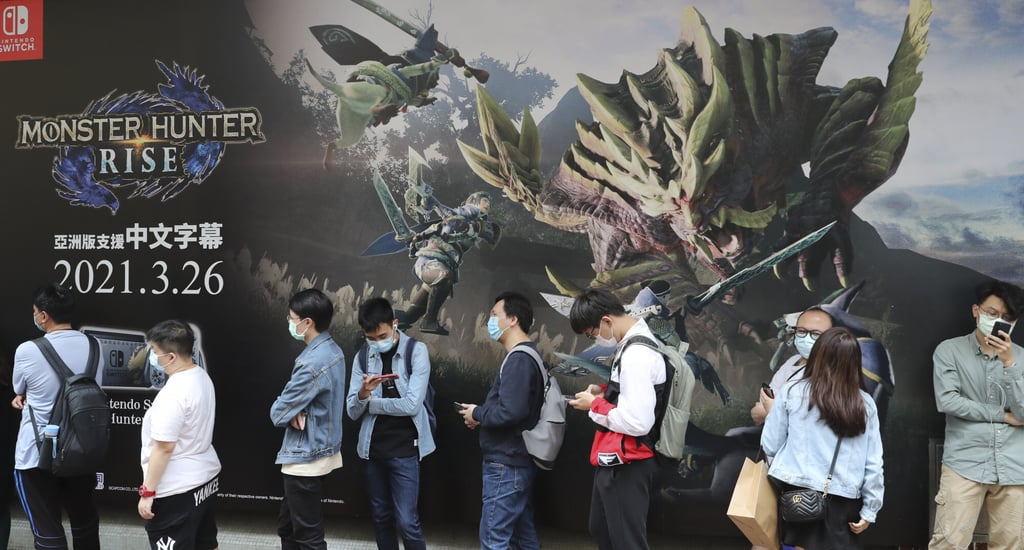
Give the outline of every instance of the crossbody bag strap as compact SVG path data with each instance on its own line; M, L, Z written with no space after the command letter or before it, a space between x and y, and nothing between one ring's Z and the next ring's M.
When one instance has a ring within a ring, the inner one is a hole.
M837 441L830 467L824 487L823 495L827 496L829 488L838 456L841 443L843 438L841 436Z

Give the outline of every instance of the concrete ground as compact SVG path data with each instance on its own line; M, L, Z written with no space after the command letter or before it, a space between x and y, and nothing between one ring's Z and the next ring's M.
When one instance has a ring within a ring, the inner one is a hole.
M265 550L281 548L276 533L276 517L252 516L218 514L219 541L221 550ZM101 512L101 542L103 550L145 550L148 546L142 521L133 511L104 508ZM328 548L334 550L375 550L372 526L366 519L329 519L327 527ZM462 525L454 526L424 525L429 549L450 550L469 550L479 548L479 540L472 526ZM685 549L692 550L747 550L751 547L740 540L694 537L677 538L653 537L650 544L653 550ZM543 548L555 550L589 550L597 547L587 535L542 527L540 537ZM12 530L9 550L32 550L32 537L28 523L19 506L12 508ZM68 524L65 520L65 530L70 532Z

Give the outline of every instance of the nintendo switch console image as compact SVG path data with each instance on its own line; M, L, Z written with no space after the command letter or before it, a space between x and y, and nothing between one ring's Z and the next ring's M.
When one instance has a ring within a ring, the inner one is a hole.
M149 348L143 331L129 329L94 326L82 326L81 331L96 338L100 347L100 363L97 370L96 381L102 388L127 389L161 389L166 382L166 374L154 370L150 365L148 359ZM203 350L201 332L198 326L189 322L195 336L195 343L193 349L193 362L202 368L207 368Z

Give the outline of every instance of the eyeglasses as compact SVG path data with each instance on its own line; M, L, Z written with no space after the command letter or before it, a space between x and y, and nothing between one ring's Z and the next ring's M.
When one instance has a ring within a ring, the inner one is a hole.
M999 318L1006 322L1013 323L1015 319L1008 313L1006 314L1000 314L999 311L989 307L979 305L979 310L989 317Z
M793 330L793 334L799 337L803 337L810 336L812 341L816 341L823 333L822 331L818 330L810 330L800 327L798 327Z

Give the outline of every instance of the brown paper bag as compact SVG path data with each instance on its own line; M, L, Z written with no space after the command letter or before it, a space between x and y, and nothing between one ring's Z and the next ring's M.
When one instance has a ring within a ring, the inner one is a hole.
M753 545L762 546L775 550L779 550L778 527L778 498L774 488L768 480L768 465L763 461L753 462L750 458L746 458L733 492L727 513L728 517L734 522Z

